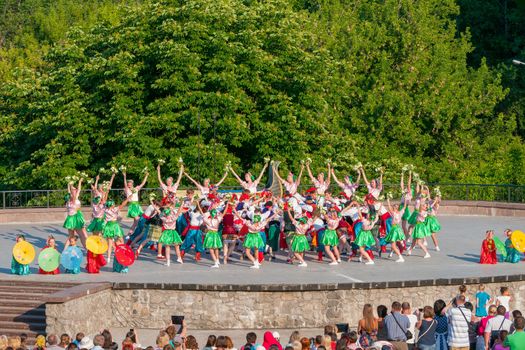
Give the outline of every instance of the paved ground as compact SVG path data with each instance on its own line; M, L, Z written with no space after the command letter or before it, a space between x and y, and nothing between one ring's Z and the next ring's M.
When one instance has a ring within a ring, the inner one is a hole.
M87 274L50 276L38 275L35 262L32 268L33 275L22 277L10 275L11 251L17 234L24 233L28 241L38 247L42 247L48 234L52 234L58 239L60 248L66 238L66 231L56 224L0 225L0 279L11 278L19 278L27 280L42 280L90 282L102 281L228 284L257 284L366 282L461 277L490 276L523 272L523 264L501 264L490 266L478 264L481 243L486 229L495 229L500 239L505 228L525 229L525 221L521 218L504 217L451 216L440 218L443 228L439 235L441 252L433 251L433 245L429 242L432 258L423 260L421 250L415 250L413 256L407 257L405 263L397 263L388 259L376 259L376 265L368 266L357 262L345 262L335 267L313 261L314 253L308 255L308 268L300 268L286 264L283 255L279 256L276 262L265 263L260 270L249 269L248 261L239 261L237 253L229 266L221 265L220 269L210 269L210 261L208 255L198 264L193 261L193 253L188 254L184 265L174 264L168 268L157 261L153 252L148 252L130 268L129 274L112 273L110 267L105 267L100 275Z

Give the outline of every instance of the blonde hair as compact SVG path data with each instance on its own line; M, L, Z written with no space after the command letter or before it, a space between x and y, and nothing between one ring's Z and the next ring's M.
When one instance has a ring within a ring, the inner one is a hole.
M298 341L293 341L292 344L291 344L294 350L302 350L302 344Z
M5 349L8 345L8 339L5 335L1 335L3 336L0 336L0 350L1 350Z
M38 348L45 348L46 342L46 338L42 335L38 335L35 340L35 346Z
M324 345L327 350L329 350L331 349L332 337L329 335L324 335L322 345Z
M169 344L170 339L167 333L166 332L162 332L157 336L156 343L159 348L163 348L164 346Z
M20 336L14 336L8 338L8 346L13 348L16 349L21 347L21 340Z

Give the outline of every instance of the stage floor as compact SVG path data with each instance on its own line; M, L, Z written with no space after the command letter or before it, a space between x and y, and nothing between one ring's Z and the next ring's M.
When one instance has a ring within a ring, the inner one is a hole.
M176 257L172 255L172 265L168 267L157 261L155 252L146 250L130 269L128 274L113 273L110 266L104 267L99 275L94 275L83 272L78 275L63 274L55 276L38 275L36 262L32 263L31 276L14 276L10 274L11 252L17 234L23 233L28 241L38 248L43 247L47 236L52 233L59 242L60 250L68 234L59 224L48 224L0 225L0 279L77 282L136 282L210 284L287 284L320 283L376 282L444 278L457 278L505 275L523 273L525 262L514 264L501 263L491 266L478 264L481 244L487 229L494 229L499 237L503 240L503 229L508 228L525 230L524 218L469 216L446 216L440 218L443 229L438 235L441 252L435 251L433 245L429 239L430 259L422 259L423 253L420 249L415 249L412 256L405 257L405 263L395 263L395 257L388 259L387 254L383 254L383 258L376 258L376 265L365 265L356 261L343 263L337 266L329 266L327 262L317 263L317 253L309 253L307 257L308 268L301 268L287 264L284 253L280 252L276 260L264 263L260 270L252 270L247 260L239 261L239 253L234 253L233 260L227 265L221 265L219 269L211 269L209 255L203 255L203 259L198 263L193 260L193 251L187 254L183 266L173 261Z

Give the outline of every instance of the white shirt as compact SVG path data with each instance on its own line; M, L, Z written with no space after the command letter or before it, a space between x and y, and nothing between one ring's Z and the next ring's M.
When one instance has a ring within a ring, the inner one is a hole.
M190 212L190 226L201 226L203 222L203 218L201 213L197 212Z
M510 296L498 296L497 295L496 300L500 302L500 306L501 305L505 307L507 312L510 312Z
M410 327L407 329L414 335L415 333L415 327L418 320L417 316L413 314L405 314L405 316L407 316L410 322ZM412 339L407 340L407 344L414 344L415 342L415 337L412 337Z
M488 320L485 330L485 333L490 333L493 331L505 330L509 332L510 334L510 330L512 326L512 322L501 315L498 315Z
M451 308L447 311L447 315L449 323L448 328L448 345L451 347L470 347L469 334L469 329L470 321L472 316L471 311L463 306L460 307L455 307Z

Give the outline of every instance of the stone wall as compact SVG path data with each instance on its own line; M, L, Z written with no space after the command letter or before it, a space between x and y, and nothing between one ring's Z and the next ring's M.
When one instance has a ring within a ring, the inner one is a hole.
M113 307L111 303L112 289L106 289L94 293L86 295L63 302L50 302L46 303L46 334L58 334L66 333L73 335L80 331L86 334L94 334L99 333L102 329L110 327L116 322L113 313Z
M441 298L447 302L458 293L458 286L464 281L441 280L418 281L396 282L397 287L381 288L373 284L267 286L231 286L175 285L166 284L146 285L114 284L113 288L65 302L47 305L47 332L74 334L77 330L82 330L88 334L94 333L105 327L163 328L169 324L172 315L183 315L192 329L249 329L272 328L317 328L332 323L347 322L354 327L360 318L363 305L368 302L375 307L381 303L390 307L392 301L409 301L414 308L432 305L436 299ZM492 295L499 295L499 288L503 285L510 287L513 297L511 308L525 310L525 284L523 276L503 276L490 278L493 282L485 283L487 291ZM469 296L473 301L479 279L468 285ZM511 277L514 281L508 282Z

